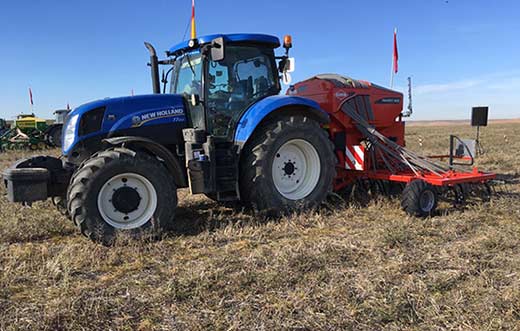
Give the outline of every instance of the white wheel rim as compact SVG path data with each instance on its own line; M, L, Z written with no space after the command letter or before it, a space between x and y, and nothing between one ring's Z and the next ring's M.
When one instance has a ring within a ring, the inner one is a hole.
M278 192L287 199L294 200L302 199L308 196L314 190L318 183L321 172L320 158L317 151L312 144L305 140L301 139L293 139L282 145L275 154L272 166L272 176L273 182Z
M145 177L135 173L123 173L115 176L111 178L104 184L99 193L97 201L98 209L104 221L115 228L120 229L133 229L141 226L148 222L155 212L157 205L157 193L152 183ZM138 195L140 200L134 210L130 211L121 211L116 208L117 204L112 200L115 196L116 192L121 192L121 189L127 190L128 188L133 189Z

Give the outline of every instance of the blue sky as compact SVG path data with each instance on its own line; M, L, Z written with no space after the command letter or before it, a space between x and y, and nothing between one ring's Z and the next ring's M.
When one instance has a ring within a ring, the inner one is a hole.
M334 72L388 86L391 67L393 28L398 27L399 72L395 79L395 88L405 91L407 75L414 79L414 119L467 119L472 105L490 105L490 118L507 118L520 117L520 5L519 1L449 0L352 1L340 0L316 1L305 0L219 1L197 0L197 34L244 32L259 32L277 35L292 34L294 47L291 54L296 58L296 70L292 80L298 81L319 73ZM122 1L99 0L81 1L74 0L14 1L1 0L0 9L0 117L13 118L17 113L30 111L27 89L31 86L34 94L35 112L42 117L51 117L53 109L64 108L68 101L73 107L94 99L128 95L132 89L138 94L151 93L149 71L145 64L149 57L142 41L149 41L159 50L165 50L181 40L189 20L191 0Z

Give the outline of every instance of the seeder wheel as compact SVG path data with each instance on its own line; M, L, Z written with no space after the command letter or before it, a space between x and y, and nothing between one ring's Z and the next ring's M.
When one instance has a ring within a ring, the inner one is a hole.
M466 184L457 184L453 186L448 188L449 191L447 192L446 201L451 202L455 208L464 206L466 203L471 191L470 187Z
M493 191L489 183L480 183L476 184L472 184L472 194L481 199L482 202L489 202L493 193Z
M438 195L435 188L431 185L421 180L416 180L407 184L403 191L401 199L401 204L404 211L413 216L424 217L430 216L436 211L438 200Z

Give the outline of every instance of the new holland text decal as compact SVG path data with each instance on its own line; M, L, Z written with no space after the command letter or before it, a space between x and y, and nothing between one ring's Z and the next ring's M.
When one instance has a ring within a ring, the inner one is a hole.
M146 123L151 121L160 119L171 118L171 122L182 122L186 121L186 120L183 108L170 108L168 109L158 110L152 111L138 115L132 117L132 127L137 127L141 126Z

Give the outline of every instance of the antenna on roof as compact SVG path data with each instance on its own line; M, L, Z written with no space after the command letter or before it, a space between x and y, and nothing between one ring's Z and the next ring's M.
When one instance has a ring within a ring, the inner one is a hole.
M401 115L404 117L409 117L411 116L413 112L412 101L412 82L411 77L408 77L408 105L407 109L409 109Z
M195 39L196 37L196 31L195 14L195 0L192 0L192 5L191 22L191 39Z

